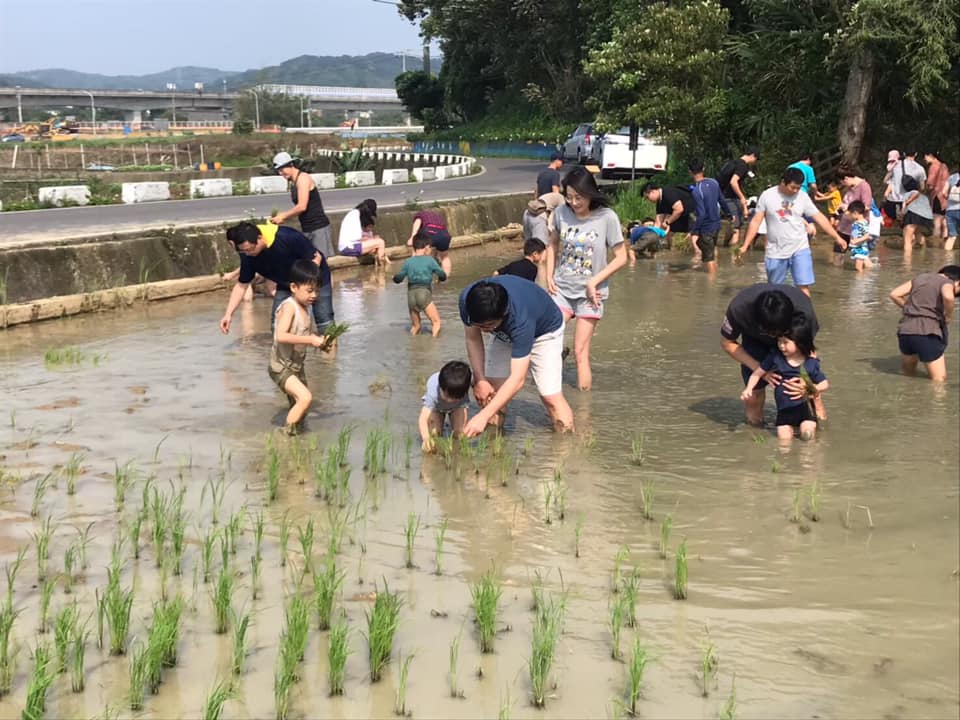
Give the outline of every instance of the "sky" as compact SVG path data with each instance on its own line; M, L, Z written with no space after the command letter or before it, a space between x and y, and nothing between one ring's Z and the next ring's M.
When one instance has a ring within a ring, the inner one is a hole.
M368 53L409 51L419 57L422 44L417 27L401 16L395 7L372 0L297 0L291 3L266 0L85 0L74 2L37 4L23 0L2 0L0 24L0 73L56 68L111 75L140 75L188 65L239 71L273 65L300 55L362 55Z

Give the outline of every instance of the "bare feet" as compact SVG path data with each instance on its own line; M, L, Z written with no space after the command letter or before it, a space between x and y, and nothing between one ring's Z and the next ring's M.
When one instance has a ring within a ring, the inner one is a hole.
M442 323L434 323L432 327L432 336L435 338L439 336L441 331Z
M421 325L415 325L411 327L410 331L409 331L411 335L415 336L419 335L421 329Z

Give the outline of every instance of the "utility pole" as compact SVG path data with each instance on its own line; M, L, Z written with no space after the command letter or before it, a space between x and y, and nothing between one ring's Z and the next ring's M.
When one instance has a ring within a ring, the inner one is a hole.
M96 119L95 102L93 93L85 90L81 92L83 92L89 96L91 103L91 118L93 129L93 134L96 135L97 131Z
M171 91L172 122L174 125L176 122L176 108L175 99L177 86L176 83L167 83L166 85L167 89Z
M23 123L22 107L21 96L20 92L21 86L16 86L17 94L16 93L17 102L18 120L18 124L22 125Z
M259 100L257 92L253 89L247 89L246 91L252 94L254 98L255 104L255 128L258 132L260 129L260 119Z
M430 42L430 38L425 35L423 39L423 72L429 77L431 74Z

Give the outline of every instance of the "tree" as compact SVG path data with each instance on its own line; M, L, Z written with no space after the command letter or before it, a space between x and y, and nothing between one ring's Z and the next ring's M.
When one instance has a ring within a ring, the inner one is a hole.
M443 114L444 92L440 80L422 71L409 71L396 76L395 83L397 93L405 108L412 116L425 122L428 129L433 129L443 124Z
M729 13L713 0L695 0L681 3L658 2L646 7L632 7L632 12L621 12L611 38L590 53L584 69L597 89L588 105L597 112L597 122L608 129L632 122L653 131L663 140L687 149L700 150L724 123L727 105L727 94L722 85L722 44L726 33Z
M300 113L301 103L301 98L280 93L273 93L257 90L257 101L254 100L252 93L248 92L242 92L235 103L234 110L234 120L256 120L257 103L259 103L259 119L261 125L274 124L289 127L300 127L303 123Z

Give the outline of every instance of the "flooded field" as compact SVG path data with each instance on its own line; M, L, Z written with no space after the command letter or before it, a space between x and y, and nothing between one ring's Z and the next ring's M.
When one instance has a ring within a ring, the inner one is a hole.
M519 254L514 244L454 254L454 278L434 294L446 324L440 340L407 335L406 290L365 271L335 281L337 319L352 324L335 358L309 354L307 373L315 397L307 434L294 441L276 434L288 404L266 375L270 304L262 299L239 310L228 338L217 327L226 296L202 296L6 331L0 337L0 562L12 575L19 548L27 548L9 596L0 582L0 620L14 616L5 652L0 627L0 686L7 672L12 691L0 699L0 718L19 717L30 691L47 684L46 717L203 717L207 696L220 681L234 685L224 718L267 718L287 701L290 717L389 717L398 709L422 718L617 717L628 713L665 718L957 717L960 713L958 364L954 338L945 390L897 374L896 309L885 297L903 278L945 264L943 251L917 250L908 270L899 254L883 251L881 269L858 277L819 258L814 294L830 420L816 441L781 450L773 434L743 425L739 372L719 347L719 325L726 304L739 288L763 278L762 262L733 268L725 252L718 279L690 270L688 257L663 257L620 272L594 345L594 392L576 393L572 361L564 377L578 426L576 436L554 436L530 387L514 402L504 445L456 447L449 457L421 458L415 423L425 379L448 359L466 358L455 305L459 289ZM367 616L386 587L402 601L390 660L377 683L370 680ZM317 596L328 597L334 586L333 622L349 626L342 695L329 696L330 630L318 630ZM490 571L501 586L492 653L481 653L470 588ZM153 676L143 668L180 597L179 633ZM86 631L83 693L70 691L78 633L65 632L73 603ZM676 600L676 551L686 547L687 599ZM49 646L52 678L33 677L36 647ZM144 676L142 709L131 710L131 666ZM64 674L56 673L58 615L69 661ZM529 662L540 669L542 708L535 707ZM619 661L613 655L613 615L622 621ZM549 664L550 628L562 614L562 629ZM283 648L304 651L284 677ZM98 647L98 598L106 598L102 648ZM238 654L235 637L246 615L250 623ZM46 568L38 567L38 542L48 547ZM350 438L340 467L338 437ZM122 631L125 603L131 603L128 633ZM300 631L304 606L309 612L309 632Z

